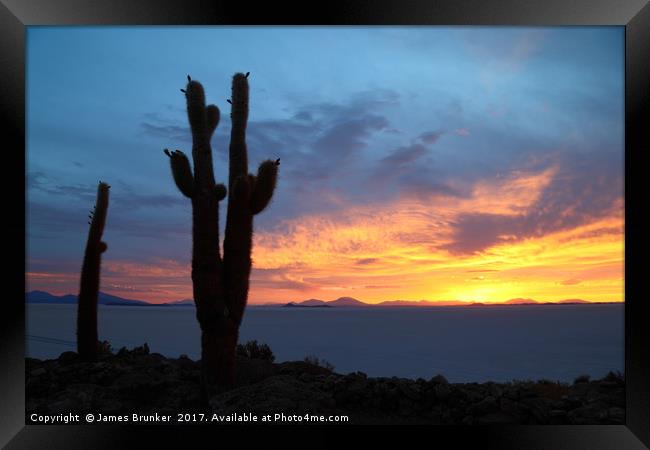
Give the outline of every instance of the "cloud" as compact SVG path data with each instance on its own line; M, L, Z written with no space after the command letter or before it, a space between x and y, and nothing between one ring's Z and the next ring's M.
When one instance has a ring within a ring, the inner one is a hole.
M76 255L76 249L66 248L64 244L82 246L86 239L88 227L88 214L94 200L94 196L89 204L80 206L70 203L59 204L33 200L27 201L27 236L30 240L37 239L44 239L50 241L50 245L60 246L59 260L72 254ZM153 240L166 239L175 239L171 243L167 242L167 248L171 248L174 243L183 243L191 237L191 224L190 219L159 220L152 215L142 216L134 213L127 207L117 207L114 202L109 209L107 223L106 234L117 234L119 239L108 244L112 254L117 251L128 254L133 248L134 243L125 238L133 238ZM30 252L45 248L40 245L34 248L30 247ZM148 253L156 253L158 249L150 249Z
M437 142L443 134L443 132L439 131L429 131L431 132L426 132L421 134L418 138L422 143L429 145L431 145Z
M374 263L378 261L378 259L376 258L363 258L358 260L357 260L355 264L358 265L369 265Z
M305 291L314 287L313 284L292 273L290 269L286 268L276 269L266 269L254 267L251 276L251 281L256 290L262 290L271 289L276 290Z
M142 122L141 125L144 133L150 136L158 138L164 138L164 140L171 142L181 142L185 144L190 143L192 140L189 126L182 126L171 124L159 124L151 122Z
M383 285L367 285L363 286L363 288L368 289L376 289L380 290L393 289L397 289L403 286L395 284L385 284Z
M572 278L568 279L561 281L561 284L566 286L579 284L580 282L581 284L582 280L578 278Z
M414 144L409 146L401 147L379 161L380 164L385 167L391 167L407 165L416 161L427 153L427 149L424 145L418 144Z
M64 207L54 205L42 202L29 200L27 203L27 221L28 235L40 235L54 238L64 232L78 232L88 227L86 214L89 210L80 210L73 214Z
M457 219L452 224L454 232L452 242L443 246L443 248L455 254L467 254L483 250L494 245L506 242L521 235L521 224L517 217L513 217L508 215L504 215L481 213L464 213Z
M463 39L468 55L472 57L481 68L479 78L489 90L497 83L503 83L509 79L505 76L521 71L526 63L539 51L547 33L545 30L529 29L515 29L494 31L496 30L485 29L462 33Z
M278 202L266 216L278 216L315 207L312 197L316 192L328 191L332 193L339 187L349 188L357 180L345 179L343 174L354 170L362 160L363 152L378 133L385 131L390 127L384 111L399 104L399 97L394 91L377 89L372 91L364 91L349 95L340 102L328 102L312 103L298 99L296 108L291 109L289 118L253 119L249 121L247 131L250 171L254 172L258 163L267 158L280 158L283 164L280 169L277 197L284 195L282 203ZM163 118L155 112L144 116L142 123L143 130L150 135L162 138L171 143L175 141L189 142L190 134L186 124L187 118L179 116L175 119ZM213 157L225 163L229 144L230 120L227 114L222 114L222 119L213 139ZM216 164L216 170L226 176L226 164ZM319 203L319 207L328 207Z
M339 213L306 214L298 218L288 219L255 235L254 258L256 268L276 271L274 280L283 288L294 287L296 296L317 296L328 290L351 291L358 297L380 300L407 290L411 299L426 298L432 299L459 298L466 300L503 300L523 295L530 286L519 281L508 284L509 280L537 280L535 286L556 284L557 272L570 267L573 272L583 264L591 268L595 263L622 257L621 246L622 226L615 216L595 219L577 227L536 234L527 227L527 216L553 181L554 168L540 171L516 171L510 176L476 183L469 197L420 199L416 197L401 197L389 201L363 205L352 204L342 205ZM252 291L253 298L265 300L273 298L273 282ZM616 262L589 276L609 277L620 267ZM458 280L468 280L462 273L474 273L471 286ZM621 281L614 277L606 289L614 289ZM533 291L538 297L548 299L548 291Z
M387 118L374 114L367 114L360 117L346 119L330 125L311 145L310 157L302 160L294 174L298 176L298 180L307 181L321 180L333 177L345 165L353 162L358 153L367 146L367 140L374 132L384 130L388 125Z
M473 211L459 214L452 223L454 241L444 247L455 254L479 252L491 246L514 240L519 240L574 228L601 218L622 213L622 179L614 174L618 169L604 167L605 161L597 158L582 160L575 157L566 156L561 160L536 175L531 172L513 171L514 180L494 191L495 184L476 187L474 195L478 197L492 197L497 203L486 202L482 206L483 211ZM500 207L497 195L498 191L505 202ZM603 230L595 230L590 233L603 233ZM612 179L607 176L607 172L612 172Z
M415 196L428 200L431 196L456 197L467 195L458 184L453 185L453 174L447 174L443 175L441 170L432 160L432 151L426 146L418 142L419 138L415 143L397 148L386 156L376 161L373 168L366 177L364 185L371 187L372 196L366 196L363 201L372 201L368 197L390 196L401 195Z
M49 195L72 197L84 201L93 200L96 198L97 186L93 186L79 183L73 184L61 184L58 179L41 171L27 172L27 186L29 190L40 191Z
M574 272L581 257L590 266L611 254L623 229L614 219L596 224L597 219L621 212L622 197L605 208L606 202L590 208L584 197L564 195L564 203L556 204L563 197L547 192L570 192L580 185L569 167L546 163L512 171L499 177L488 177L471 184L466 195L453 197L402 195L389 200L360 204L340 198L337 212L304 213L297 218L288 218L256 232L253 257L255 267L252 277L251 300L256 302L308 298L332 291L353 292L360 298L384 299L394 291L396 295L409 285L410 298L459 298L477 300L494 297L494 287L505 277L531 277L522 261L526 258L548 269L535 267L535 276L544 276L544 271L559 267L568 260ZM109 258L105 267L107 288L117 293L128 292L132 298L173 300L190 296L189 264L163 260L113 261ZM174 233L177 238L189 239L189 224L158 224L152 233L151 221L120 213L111 217L111 228L124 236L159 238ZM50 280L52 286L74 286L78 277L69 273L50 276L46 267L33 269L32 285L44 287ZM482 278L475 275L472 289L465 283L463 292L441 289L450 284L455 272L463 279L462 272L492 272L499 275ZM581 278L610 276L616 267L603 267L601 271L581 272ZM578 256L552 256L577 247L576 242L591 246L577 250ZM70 223L45 223L48 219L41 217L42 227L70 229ZM553 214L561 205L570 219L558 223ZM510 298L521 296L522 292L506 292L497 297ZM590 195L601 193L597 179L591 186ZM478 253L498 262L486 268L486 259ZM557 284L557 273L549 273L553 284ZM47 212L47 208L38 206L38 215ZM52 213L59 220L67 216L60 213ZM510 261L515 267L504 267L504 261ZM571 215L583 209L585 214ZM573 284L559 284L566 289Z
M113 183L110 192L110 204L130 211L142 208L150 208L171 207L188 204L186 199L179 195L172 195L140 192L130 184L118 181L117 183ZM71 198L87 204L90 210L96 199L97 184L63 184L55 177L46 175L41 172L30 172L27 177L27 184L29 189L51 195Z

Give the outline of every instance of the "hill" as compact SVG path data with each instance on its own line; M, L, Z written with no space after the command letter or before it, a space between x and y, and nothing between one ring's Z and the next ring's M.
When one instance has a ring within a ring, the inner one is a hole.
M26 302L29 303L54 304L77 304L77 295L69 294L61 296L58 296L42 291L37 290L26 293ZM99 294L98 303L102 305L138 306L149 306L153 304L139 300L126 299L101 292Z

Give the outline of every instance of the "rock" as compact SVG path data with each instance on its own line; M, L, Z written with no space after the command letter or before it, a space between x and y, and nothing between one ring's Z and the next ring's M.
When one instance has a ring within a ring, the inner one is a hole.
M425 417L429 418L433 423L440 423L442 422L442 418L443 410L441 405L434 405L430 410L425 413Z
M588 383L590 380L590 376L588 375L581 375L574 379L574 384L581 384Z
M474 386L464 389L465 398L471 403L477 403L484 399L486 395L478 390L477 390L475 386Z
M45 377L31 377L26 380L25 388L26 392L31 397L43 397L47 395L51 387L50 381Z
M398 406L398 414L403 417L406 417L412 415L413 411L413 402L407 398L402 397L399 401Z
M565 410L561 410L555 409L556 410L551 410L549 413L549 419L551 424L567 424L568 422L568 418L567 413Z
M513 417L516 423L522 423L528 418L528 413L525 407L521 405L516 401L505 397L500 399L500 407L501 411L510 416Z
M326 394L312 387L308 384L286 375L278 375L253 385L234 389L220 394L210 399L210 405L214 413L224 414L250 412L260 415L281 413L290 414L315 414L326 411L323 405L331 404Z
M90 384L77 384L68 387L65 391L60 393L54 400L50 406L49 411L53 414L66 414L72 412L93 412L93 401L96 395L97 387Z
M494 425L513 424L517 423L516 419L509 415L502 412L493 412L491 413L485 414L475 418L474 423L478 425Z
M26 412L45 414L88 412L114 414L199 411L203 412L273 414L347 414L353 423L502 424L623 424L625 420L625 386L620 384L621 377L612 377L557 388L555 383L532 382L496 383L448 383L444 377L437 376L428 381L391 377L372 378L361 372L344 375L334 373L328 369L299 361L275 364L264 360L238 358L236 386L206 398L201 388L201 362L182 357L175 359L151 352L144 346L132 350L122 349L116 354L106 354L94 362L82 362L74 352L63 353L57 360L42 361L30 358L25 360Z
M420 400L421 396L420 386L416 384L410 383L405 383L400 386L400 390L403 395L412 400Z
M111 388L119 393L120 396L140 402L150 402L159 396L159 394L163 391L166 384L166 380L161 374L130 371L118 377L114 382Z
M64 364L73 363L71 362L76 362L79 358L77 353L72 351L67 351L62 353L61 353L58 359L59 363Z
M260 359L239 358L237 364L237 385L254 384L276 374L277 370L274 364L268 361Z
M607 411L608 422L614 424L625 424L625 409L618 407L610 407Z
M357 372L353 372L348 374L345 378L352 380L367 380L368 376L364 372L358 371Z
M501 397L502 397L504 389L496 384L492 383L488 386L488 390L491 396L497 399Z
M534 398L538 397L539 394L533 386L522 386L518 391L518 399Z
M506 398L512 400L517 400L519 397L517 388L511 385L505 386L501 397Z
M564 406L563 410L564 409L569 410L577 408L583 405L581 399L574 395L566 395L562 397L562 402Z
M451 390L447 384L439 384L435 386L435 395L436 399L443 402L449 399L451 395Z
M124 403L116 399L106 399L102 404L101 411L106 415L120 415L121 412L124 411Z
M462 420L462 424L465 425L473 425L474 421L474 418L470 415L466 415Z
M479 402L475 404L470 406L467 410L468 414L475 416L485 415L485 414L494 412L499 409L498 404L495 398L490 395Z
M278 372L282 374L297 374L306 373L314 375L327 375L332 374L332 370L320 366L303 361L292 361L288 362L284 362L279 364L279 368Z
M430 383L437 384L449 384L449 383L446 378L442 375L439 374L431 378Z
M36 377L43 375L47 373L47 371L45 368L41 367L36 369L35 369L30 372L30 375Z
M326 410L331 409L333 410L336 406L336 403L334 399L330 396L324 396L326 397L322 397L320 401L320 405Z
M549 415L553 401L546 398L525 398L520 401L520 404L526 408L529 414L533 424L545 424L549 422Z
M593 402L573 410L568 413L568 418L571 424L581 425L584 424L599 424L607 420L608 414L608 410L606 405L599 402Z

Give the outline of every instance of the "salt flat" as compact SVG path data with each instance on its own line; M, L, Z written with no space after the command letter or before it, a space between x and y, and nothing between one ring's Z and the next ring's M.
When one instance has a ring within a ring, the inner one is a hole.
M619 304L587 305L461 307L311 308L248 307L241 330L240 341L255 340L269 344L278 361L303 359L307 354L328 360L339 373L362 371L371 376L429 377L441 373L452 382L509 381L513 379L542 379L570 381L582 373L601 378L609 371L624 371L624 304ZM193 307L155 307L99 306L99 339L110 341L115 349L122 346L133 347L147 342L151 350L172 357L185 354L194 359L199 357L199 330ZM75 350L76 305L27 304L26 309L26 356L51 359L66 350Z

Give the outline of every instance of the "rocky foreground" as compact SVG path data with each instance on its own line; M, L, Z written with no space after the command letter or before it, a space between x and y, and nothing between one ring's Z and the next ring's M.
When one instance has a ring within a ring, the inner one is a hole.
M206 401L200 392L200 363L185 357L174 359L150 352L146 345L134 349L102 354L97 362L81 362L75 352L63 352L57 360L26 359L26 412L28 418L33 412L41 415L100 413L107 415L155 414L170 415L181 413L254 414L260 417L267 414L306 415L347 415L350 423L481 424L624 424L625 391L624 381L620 374L611 374L600 380L589 380L586 376L569 385L548 381L517 381L510 383L481 383L451 384L441 375L429 379L371 378L360 372L342 375L316 364L300 361L279 363L242 357L239 361L237 386Z

